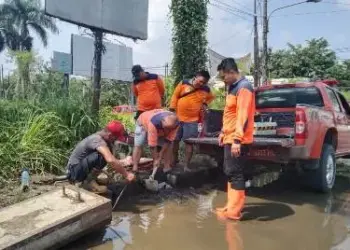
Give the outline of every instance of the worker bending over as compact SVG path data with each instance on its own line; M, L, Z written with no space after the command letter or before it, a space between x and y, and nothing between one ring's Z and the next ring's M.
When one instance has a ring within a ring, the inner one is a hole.
M134 80L132 88L134 95L137 99L137 112L135 118L136 120L143 112L156 109L160 109L162 106L162 99L164 95L165 89L164 83L162 79L158 75L145 72L143 68L139 65L132 66L132 73Z
M147 111L142 113L139 117L136 123L135 134L133 157L133 171L137 171L142 152L142 147L147 141L152 153L152 157L154 161L154 167L159 167L162 159L164 160L164 166L163 171L168 172L171 168L171 161L172 145L171 145L175 138L179 123L176 115L172 112L166 110L160 109L155 109L157 110ZM157 150L159 146L160 150Z
M105 194L115 191L110 189L113 187L106 185L109 183L100 183L103 181L96 179L106 165L108 164L117 172L121 174L129 181L135 180L134 174L126 171L123 166L125 163L116 159L112 153L112 149L114 141L126 141L125 130L123 125L118 121L111 121L104 129L87 137L78 143L70 156L67 166L68 179L73 183L80 182L82 183L82 187L90 191Z
M198 71L192 80L184 80L178 84L171 99L170 110L175 111L180 123L179 129L173 147L174 148L173 152L174 156L173 162L174 166L178 161L178 157L179 145L181 140L185 141L186 139L198 137L198 124L200 119L200 115L203 110L214 98L214 96L207 85L210 78L210 75L208 71ZM185 162L184 171L190 171L189 166L193 153L193 145L185 143Z
M253 143L255 104L255 98L253 86L246 78L241 77L234 59L232 58L225 58L218 67L228 90L223 117L223 127L219 139L219 145L224 146L224 171L228 178L227 189L227 202L225 207L217 209L218 215L231 219L238 220L241 218L241 212L244 206L245 200L245 180L243 171L244 165L241 155L245 153L247 145Z

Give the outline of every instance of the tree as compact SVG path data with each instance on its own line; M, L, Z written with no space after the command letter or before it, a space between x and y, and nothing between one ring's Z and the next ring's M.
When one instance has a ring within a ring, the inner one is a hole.
M340 88L344 87L349 88L350 86L350 60L348 59L349 60L340 61L335 64L335 65L328 69L326 73L328 78L333 78L337 79L340 83L339 86Z
M12 59L15 63L17 67L18 73L18 80L16 85L15 92L16 97L23 98L27 98L29 95L30 90L29 87L31 82L30 79L30 73L33 66L36 60L36 58L33 52L31 51L10 51L10 55Z
M270 72L270 78L278 77L287 78L299 77L318 78L323 78L327 76L327 70L336 64L336 53L330 49L328 41L323 38L318 39L313 39L307 42L305 46L299 44L297 45L288 44L288 48L283 50L279 50L275 52L269 52L269 63L268 67Z
M10 48L14 45L12 44L16 44L16 39L19 35L15 28L13 24L6 16L1 13L1 7L0 10L0 53L4 50L6 46Z
M201 69L205 69L207 60L207 25L208 13L207 8L208 0L172 0L170 7L173 23L172 37L173 51L172 74L176 83L185 78L192 77L195 72Z
M0 6L0 14L7 23L11 23L13 26L13 28L7 31L11 33L11 42L7 43L10 49L15 50L24 50L28 51L32 49L33 45L33 38L30 33L32 31L37 34L39 38L42 42L46 48L48 40L48 35L47 30L48 30L54 33L58 33L58 29L54 21L51 17L46 16L44 12L41 10L41 6L40 1L36 0L9 0ZM17 32L12 32L15 30Z

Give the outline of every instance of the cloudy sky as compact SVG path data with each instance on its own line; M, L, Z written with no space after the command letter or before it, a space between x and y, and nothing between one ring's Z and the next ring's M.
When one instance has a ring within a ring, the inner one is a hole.
M297 6L276 12L270 21L269 45L275 49L285 47L287 43L302 43L309 39L324 37L330 42L332 48L337 49L350 47L350 29L346 28L350 21L350 0L323 0L322 3L310 3ZM253 12L253 0L212 0L209 6L208 37L210 47L217 52L225 56L231 56L238 57L252 51L253 39L253 19L247 15L238 16L222 6L228 6L249 12ZM133 48L133 62L150 67L162 66L171 62L171 22L168 18L170 0L149 0L149 11L148 40L135 42L129 39L118 37L112 37L111 40L118 40ZM49 35L49 46L44 49L39 40L35 40L35 51L48 62L52 56L53 51L70 52L70 38L72 33L81 34L82 31L75 26L61 21L57 21L60 31L59 35ZM269 0L269 12L281 6L299 2L301 0ZM5 72L12 68L2 52L0 56L0 64L4 64ZM339 58L350 58L350 53L338 53ZM163 73L163 69L159 68L157 73Z

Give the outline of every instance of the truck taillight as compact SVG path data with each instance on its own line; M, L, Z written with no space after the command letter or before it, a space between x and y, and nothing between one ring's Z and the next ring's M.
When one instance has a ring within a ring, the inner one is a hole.
M304 110L302 109L297 109L296 111L295 128L295 138L298 139L305 139L307 135L307 125L306 114Z

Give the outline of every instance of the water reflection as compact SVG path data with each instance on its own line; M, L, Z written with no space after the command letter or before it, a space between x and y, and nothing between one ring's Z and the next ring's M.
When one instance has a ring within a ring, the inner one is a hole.
M239 223L237 222L225 222L226 232L225 236L227 244L227 249L230 250L243 250L244 248L243 241L240 234L239 227Z
M197 228L202 228L202 221L212 215L213 207L213 202L216 196L217 196L217 192L216 190L211 192L210 193L205 195L199 194L197 200L196 220L197 224Z

